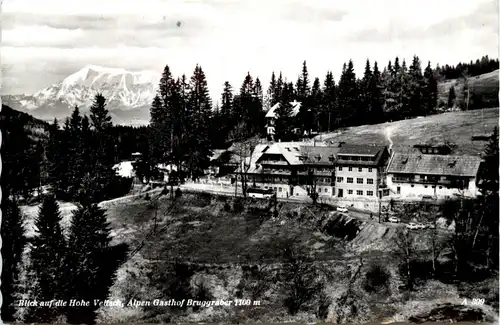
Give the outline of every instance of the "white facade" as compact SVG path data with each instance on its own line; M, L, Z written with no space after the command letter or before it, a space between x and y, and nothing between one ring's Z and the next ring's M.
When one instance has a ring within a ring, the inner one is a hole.
M475 197L480 194L476 186L476 179L471 177L469 179L467 188L462 190L457 188L447 186L444 184L431 184L413 183L393 181L394 174L388 174L386 179L387 185L391 191L390 195L403 198L416 198L424 196L429 196L441 198L451 197L455 195L463 195L469 197Z

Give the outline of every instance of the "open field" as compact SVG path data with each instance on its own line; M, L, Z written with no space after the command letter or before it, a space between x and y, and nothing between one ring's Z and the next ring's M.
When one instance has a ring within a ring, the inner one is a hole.
M499 70L495 70L495 71L477 76L468 78L469 88L470 92L483 97L483 104L487 107L494 107L493 103L498 102L499 84ZM438 102L441 101L447 104L448 100L449 89L453 86L455 87L455 92L459 100L463 98L464 80L462 79L454 79L441 82L438 85Z
M293 317L289 315L284 303L290 283L272 272L283 272L288 250L301 247L305 256L311 257L314 268L323 272L319 278L324 284L322 292L330 302L325 316L328 321L358 322L407 321L409 317L430 311L444 303L459 304L460 297L469 293L459 292L454 285L435 280L421 282L419 290L408 296L400 287L402 282L398 269L400 258L394 251L398 228L332 213L329 207L283 202L278 203L278 218L272 216L273 207L265 200L244 200L205 194L185 194L173 204L169 199L152 192L149 199L134 197L101 203L106 210L115 243L127 243L135 252L119 270L109 298L127 303L130 299L144 300L163 299L200 299L198 290L202 285L208 292L204 300L232 300L240 298L260 301L260 306L202 308L198 311L164 307L103 307L100 312L100 322L152 322L165 321L190 322L251 322L317 321L315 314L320 293L315 294L310 306ZM363 288L365 274L370 267L382 261L390 275L389 292L384 295L366 292ZM492 303L498 293L489 289L498 287L491 279L476 285L484 290L487 303L481 308L485 314L494 315ZM356 299L343 303L338 301L347 291L349 281L359 268L360 272L353 288ZM429 244L428 231L416 232L416 242L423 255L427 254ZM64 226L68 225L72 208L70 204L62 204ZM37 207L24 207L23 211L32 219ZM356 312L345 314L353 306ZM176 268L180 268L185 276L177 273Z
M380 124L351 127L341 131L318 135L316 139L326 140L335 142L342 141L352 143L390 145L392 140L394 150L405 151L409 149L416 144L433 140L442 141L449 141L455 143L457 146L454 153L459 155L462 154L477 155L483 153L486 142L482 141L472 141L471 137L476 134L484 134L491 133L496 125L498 125L499 113L499 108L491 108L487 109L461 112L451 112L419 118L384 123Z

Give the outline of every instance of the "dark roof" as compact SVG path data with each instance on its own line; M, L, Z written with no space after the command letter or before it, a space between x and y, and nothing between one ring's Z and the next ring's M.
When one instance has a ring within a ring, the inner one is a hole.
M387 147L379 145L365 145L343 144L338 153L337 158L337 164L347 166L379 166L384 153L387 152ZM344 159L343 160L344 156L373 157L374 161L356 161Z
M338 152L340 148L338 147L314 146L300 146L300 150L302 154L307 154L308 160L304 163L311 165L317 164L318 165L331 165L335 160ZM333 162L329 159L333 154L334 160Z
M348 144L343 144L340 149L338 153L338 155L349 155L370 156L372 157L384 151L385 148L387 148L386 146L376 145L368 145Z
M462 156L414 154L394 153L387 167L387 173L398 173L417 174L463 176L476 177L481 162L481 158L476 156Z

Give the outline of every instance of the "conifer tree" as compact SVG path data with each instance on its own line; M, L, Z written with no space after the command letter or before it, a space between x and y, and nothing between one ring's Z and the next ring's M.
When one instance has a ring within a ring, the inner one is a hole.
M233 98L232 87L228 81L225 81L223 91L221 95L221 109L220 107L221 124L220 128L222 132L222 137L226 139L233 125Z
M1 285L2 293L1 319L5 322L15 322L14 316L18 307L17 302L19 298L19 274L21 273L22 259L22 254L27 242L23 225L24 219L16 201L9 197L11 193L2 183L2 204L1 208L2 212L1 225L2 249L1 247L2 257ZM11 171L2 169L2 178Z
M423 111L423 115L432 114L435 110L437 106L437 82L432 69L429 61L424 73L423 101L422 105Z
M409 84L408 88L409 92L409 116L417 116L422 114L421 106L422 100L422 95L423 77L421 67L420 59L415 55L409 69Z
M384 103L383 94L383 87L381 74L378 68L377 62L375 60L371 81L369 86L370 102L371 115L370 120L374 123L378 123L384 120L384 116L383 107Z
M268 107L265 108L268 109L273 106L278 102L278 99L276 98L277 92L277 82L275 74L275 73L273 70L271 77L270 84L268 88L267 93L269 101L268 105L270 106Z
M275 135L276 139L283 141L289 141L293 139L293 124L292 122L293 120L291 116L292 114L292 105L289 103L292 101L293 93L293 85L285 84L282 94L282 99L276 111L277 118L276 122L275 131Z
M371 123L372 121L371 119L373 115L372 112L371 87L372 83L373 75L371 68L370 61L367 59L365 66L365 70L364 73L363 78L360 83L360 103L359 108L357 112L357 120L359 124Z
M339 113L342 125L346 126L355 123L354 118L356 115L359 103L359 95L358 86L355 74L352 60L349 60L349 63L344 65L338 88L338 97Z
M30 271L32 282L33 294L33 298L39 301L46 301L64 299L65 286L64 279L64 260L66 253L66 241L60 223L62 219L58 205L54 196L50 195L45 197L39 210L38 216L35 220L36 234L32 241L32 248L30 254L30 260L31 264ZM56 307L50 308L36 306L29 311L29 316L25 321L31 322L50 323L55 321L62 311Z
M73 214L68 241L68 251L65 266L65 278L68 284L66 292L66 299L72 299L90 301L90 306L68 307L66 311L67 322L73 324L95 324L96 312L99 306L94 304L94 299L102 301L108 298L110 288L113 283L116 270L124 257L122 250L119 255L115 247L111 247L110 226L106 219L105 211L94 204L80 206Z
M321 108L323 97L320 80L316 77L313 82L311 90L311 94L309 100L309 104L311 108L312 120L312 125L315 130L318 131L320 130L320 123L319 116Z
M206 121L210 121L212 111L211 104L211 100L208 93L208 88L205 74L200 66L196 65L193 75L190 81L189 108L187 112L187 120L190 127L187 137L187 144L186 149L187 153L187 166L192 177L196 178L202 175L204 170L208 167L210 159L211 152L209 144L209 125Z
M325 78L323 86L323 100L321 106L321 111L319 115L320 116L321 126L322 131L330 131L336 122L338 117L337 106L337 96L336 87L332 71L328 71Z
M275 89L275 93L273 97L274 103L281 103L283 99L282 93L283 93L285 87L285 83L282 76L282 72L280 70L279 76L277 80Z

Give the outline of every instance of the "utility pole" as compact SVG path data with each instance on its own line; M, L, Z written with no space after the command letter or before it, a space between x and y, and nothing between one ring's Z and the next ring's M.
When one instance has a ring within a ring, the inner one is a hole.
M381 223L381 201L382 193L379 188L379 193L378 197L379 205L378 217L379 221L377 222Z

